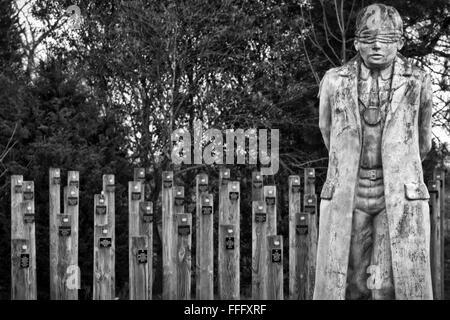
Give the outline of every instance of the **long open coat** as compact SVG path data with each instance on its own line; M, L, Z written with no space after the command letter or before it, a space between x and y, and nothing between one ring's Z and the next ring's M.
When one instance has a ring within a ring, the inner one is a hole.
M430 263L430 240L429 193L424 182L421 162L431 148L431 130L432 94L429 76L419 68L411 65L401 55L397 55L394 62L392 83L382 138L382 157L385 197L392 257L392 264L396 299L432 299L432 293ZM329 151L329 160L327 178L321 193L319 233L314 299L345 299L345 294L352 225L352 218L362 142L361 120L359 111L357 86L359 65L362 59L359 55L341 67L330 69L323 78L320 91L320 127L324 141Z

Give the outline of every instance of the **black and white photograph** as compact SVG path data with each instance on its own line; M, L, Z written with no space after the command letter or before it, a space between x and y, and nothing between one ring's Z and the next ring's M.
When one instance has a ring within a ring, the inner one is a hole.
M60 307L69 300L88 301L92 308L104 301L117 310L131 304L180 318L279 318L278 312L307 307L318 308L306 300L450 300L450 2L446 0L71 0L0 0L0 301L37 300L46 308Z

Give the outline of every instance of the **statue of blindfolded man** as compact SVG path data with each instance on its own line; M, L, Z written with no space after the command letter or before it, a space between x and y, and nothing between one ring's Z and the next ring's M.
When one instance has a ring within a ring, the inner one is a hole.
M358 53L352 60L340 67L329 70L322 80L320 88L319 124L323 139L329 153L327 177L321 193L319 234L314 299L432 299L430 260L430 221L428 201L429 194L423 179L422 162L431 147L432 90L429 76L417 66L412 65L397 52L403 47L403 32L402 19L395 8L381 4L373 4L363 9L358 15L354 45Z

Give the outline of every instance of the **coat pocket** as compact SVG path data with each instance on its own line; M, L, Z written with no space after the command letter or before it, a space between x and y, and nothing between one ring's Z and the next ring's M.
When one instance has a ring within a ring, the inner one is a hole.
M329 181L326 181L325 184L324 184L320 195L321 199L325 199L328 200L332 199L334 192L335 188L333 184Z
M405 197L409 200L426 200L430 198L428 190L425 184L423 183L405 183L404 185L405 193Z

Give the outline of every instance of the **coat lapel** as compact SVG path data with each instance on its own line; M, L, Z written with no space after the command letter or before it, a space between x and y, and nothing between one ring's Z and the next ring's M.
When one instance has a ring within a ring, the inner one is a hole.
M359 53L354 57L348 63L341 67L338 73L341 77L344 77L343 84L345 91L349 91L351 93L348 97L349 101L346 105L354 117L359 137L360 144L361 146L362 141L361 116L360 118L358 95L358 79L359 65L361 60Z
M400 55L398 55L395 60L394 65L393 75L390 93L389 99L387 107L387 111L383 133L383 138L385 135L385 133L391 122L394 114L397 109L401 103L406 93L405 91L408 86L406 85L410 78L411 74L411 67L407 61Z

